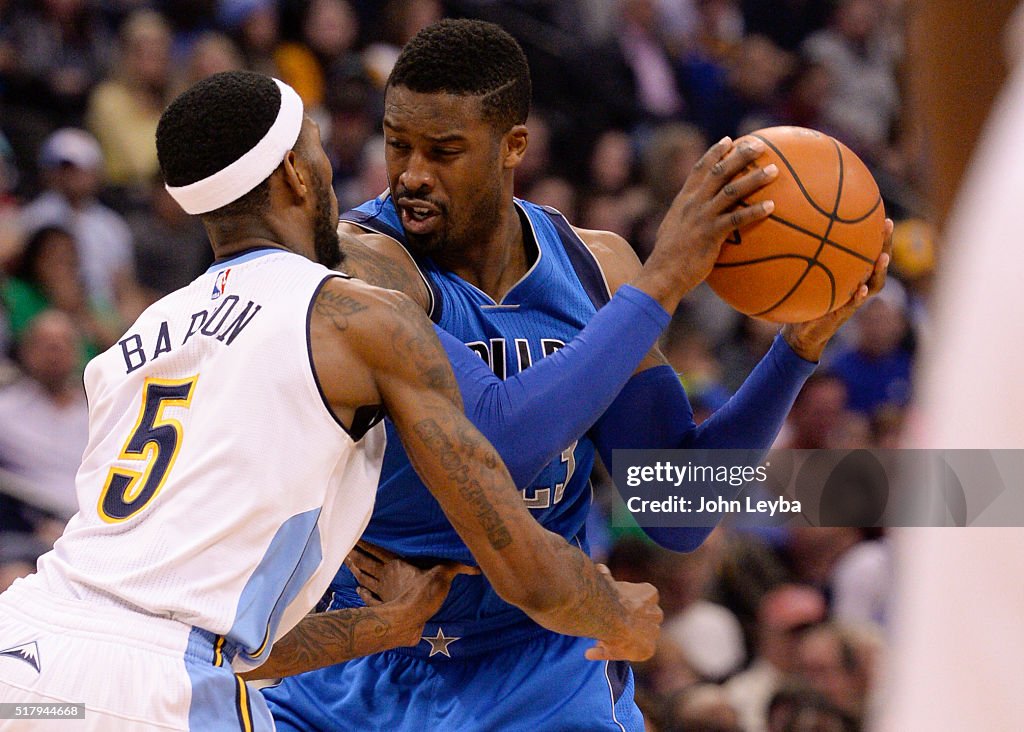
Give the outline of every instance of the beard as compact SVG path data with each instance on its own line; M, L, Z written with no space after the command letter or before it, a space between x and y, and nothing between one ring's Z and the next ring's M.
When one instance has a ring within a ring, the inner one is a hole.
M407 247L414 256L421 257L428 257L447 250L451 248L450 243L450 238L445 227L443 230L426 235L416 234L404 231Z
M482 241L486 241L499 217L503 203L501 189L497 188L483 190L473 199L462 203L458 209L463 215L454 215L450 203L436 200L429 196L415 196L402 187L393 192L393 199L406 198L425 201L438 208L443 224L435 231L428 234L418 234L410 232L403 227L407 248L416 257L433 257L471 249Z
M313 177L316 190L316 206L314 226L314 251L317 262L330 269L334 269L341 265L345 257L341 250L337 229L338 222L332 206L330 191L327 184L314 172Z
M394 200L405 198L426 201L438 209L442 222L441 228L437 231L427 234L418 234L410 232L402 226L407 247L414 256L427 257L450 248L452 236L452 222L449 209L447 205L428 196L414 196L406 188L399 188L392 195Z

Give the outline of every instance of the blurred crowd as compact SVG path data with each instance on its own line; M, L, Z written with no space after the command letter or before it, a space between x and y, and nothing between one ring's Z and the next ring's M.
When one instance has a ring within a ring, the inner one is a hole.
M205 271L211 257L202 226L179 209L160 184L153 134L162 109L176 94L210 73L242 67L273 74L294 86L321 127L343 210L386 189L380 124L384 82L401 46L423 26L448 15L478 17L500 23L523 43L535 78L529 152L516 174L517 195L558 208L579 226L617 231L645 258L662 216L696 159L716 139L780 123L824 129L856 151L873 171L897 228L890 282L845 328L798 399L777 445L798 448L895 447L911 395L914 359L928 326L925 305L932 278L935 236L921 195L921 135L905 105L904 0L157 0L0 0L0 590L31 569L76 509L73 479L89 430L81 374L87 359L111 345L146 305ZM719 531L690 556L663 552L630 531L613 530L607 518L615 509L606 480L599 482L594 536L617 577L655 582L669 618L657 657L638 668L638 694L652 730L714 732L859 730L883 645L891 562L885 535L851 528L762 532ZM778 326L740 316L702 285L682 302L662 346L687 388L699 421L725 402L768 348Z

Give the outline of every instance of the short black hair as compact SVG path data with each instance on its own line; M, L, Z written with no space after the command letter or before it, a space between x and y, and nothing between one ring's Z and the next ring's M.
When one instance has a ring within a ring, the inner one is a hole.
M261 140L276 120L281 104L281 91L271 77L248 71L230 71L213 75L195 84L175 99L162 114L157 127L156 141L159 164L165 181L170 186L184 186L205 178L223 169L243 156ZM215 219L261 213L269 203L269 185L265 180L244 196L204 216Z
M514 38L498 26L485 21L461 19L446 19L424 28L404 46L387 80L387 87L402 86L419 93L443 93L482 97L484 119L503 131L525 122L529 112L531 96L530 72L524 52Z

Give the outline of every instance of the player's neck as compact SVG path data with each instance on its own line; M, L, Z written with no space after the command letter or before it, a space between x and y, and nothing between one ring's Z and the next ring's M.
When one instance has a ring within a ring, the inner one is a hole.
M437 262L484 292L497 302L525 275L536 255L533 249L528 252L525 242L523 225L516 207L511 203L503 211L496 225L490 226L487 231L487 236L476 239L473 245L453 256L449 262Z
M208 222L204 221L216 260L221 260L229 258L243 252L260 248L278 248L295 252L312 259L313 246L303 247L299 237L289 236L287 232L269 222L248 218L235 221L222 221L212 225Z

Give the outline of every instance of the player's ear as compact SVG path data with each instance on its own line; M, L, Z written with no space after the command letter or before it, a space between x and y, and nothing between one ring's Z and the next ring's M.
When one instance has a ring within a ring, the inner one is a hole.
M516 168L522 160L528 145L528 131L526 125L521 124L513 126L504 136L502 141L503 155L503 167L508 168Z
M285 186L294 197L299 200L304 200L310 192L308 167L301 156L293 149L287 152L281 164L282 179Z

